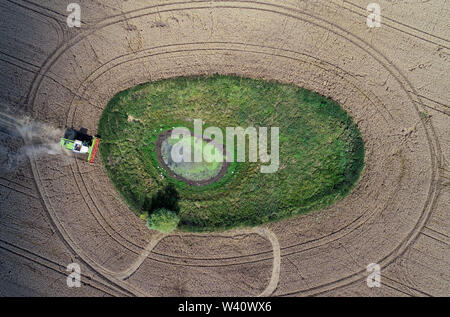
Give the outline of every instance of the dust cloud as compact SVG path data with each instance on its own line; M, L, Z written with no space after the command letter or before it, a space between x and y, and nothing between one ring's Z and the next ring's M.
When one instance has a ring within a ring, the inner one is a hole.
M73 158L70 152L63 149L59 142L64 133L64 129L57 128L49 124L35 120L29 117L25 117L17 118L8 114L0 113L0 173L6 173L11 172L26 163L31 156L37 159L46 156L53 156L63 163L70 164Z

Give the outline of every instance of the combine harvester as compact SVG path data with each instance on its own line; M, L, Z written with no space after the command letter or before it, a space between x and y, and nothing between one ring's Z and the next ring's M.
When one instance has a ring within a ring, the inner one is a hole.
M66 149L71 151L77 154L88 154L87 161L93 163L95 159L100 141L100 136L96 135L93 137L87 134L87 129L82 128L78 131L72 128L67 128L63 138L61 138L61 146Z

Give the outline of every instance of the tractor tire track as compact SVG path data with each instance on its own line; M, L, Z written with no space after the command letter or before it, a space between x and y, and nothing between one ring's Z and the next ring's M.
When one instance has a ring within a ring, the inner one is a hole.
M49 259L31 251L24 248L11 243L0 238L0 249L4 250L15 255L26 259L31 262L67 277L68 275L66 270L66 266L53 260ZM100 280L86 276L83 277L83 283L110 296L126 295L125 294L107 284L104 283Z

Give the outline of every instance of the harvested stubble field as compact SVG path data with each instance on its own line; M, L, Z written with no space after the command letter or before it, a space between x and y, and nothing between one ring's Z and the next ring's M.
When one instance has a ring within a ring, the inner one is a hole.
M381 28L367 28L366 1L205 1L181 2L84 0L79 2L82 9L81 28L67 28L65 3L53 1L9 0L1 3L0 76L2 112L20 113L60 128L66 126L85 127L94 135L107 102L118 93L142 83L175 77L220 74L273 81L300 86L335 100L350 114L360 131L365 144L365 164L359 182L345 198L321 210L259 226L213 233L176 233L164 235L147 229L144 222L132 212L112 183L100 159L93 165L78 159L68 164L64 156L34 156L16 169L0 172L0 294L4 296L18 295L115 296L133 295L190 296L200 295L249 296L257 295L288 296L322 295L327 296L425 296L450 295L450 191L449 90L448 74L450 67L449 10L445 0L418 2L379 1L382 11ZM84 284L79 289L66 287L66 265L80 262ZM368 288L366 267L370 262L381 265L382 283L381 288ZM20 149L21 141L0 129L2 149Z

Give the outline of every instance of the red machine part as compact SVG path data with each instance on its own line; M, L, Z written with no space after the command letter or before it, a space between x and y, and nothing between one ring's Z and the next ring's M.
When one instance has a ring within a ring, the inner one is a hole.
M100 140L101 139L96 139L95 142L94 147L92 151L91 157L89 163L93 163L95 159L96 154L99 146Z

